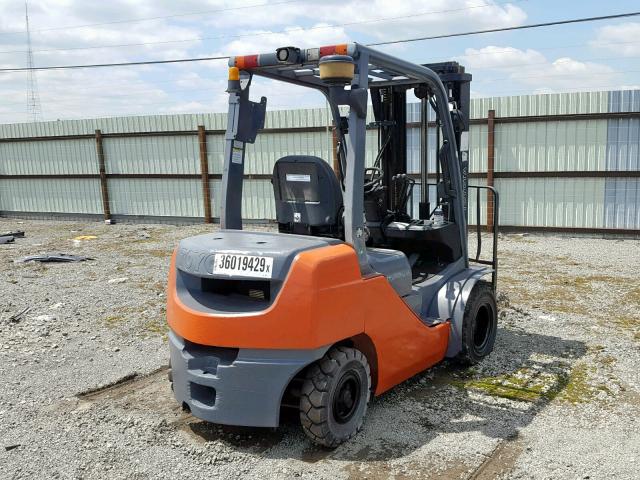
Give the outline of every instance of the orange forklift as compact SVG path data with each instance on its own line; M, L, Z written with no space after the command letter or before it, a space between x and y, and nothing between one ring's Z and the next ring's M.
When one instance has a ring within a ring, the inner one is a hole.
M181 240L173 255L168 282L167 317L170 328L170 379L176 400L198 418L220 424L277 428L283 408L298 408L303 431L317 444L332 448L354 436L362 426L371 395L378 395L448 357L472 365L492 352L496 335L497 221L494 227L492 260L480 260L481 235L477 224L478 245L475 259L468 258L467 199L470 188L493 190L494 218L498 220L498 195L491 187L471 187L467 185L470 75L457 62L423 65L410 63L359 44L354 43L305 49L287 46L265 54L230 57L228 86L229 100L219 231ZM330 105L338 137L336 173L324 159L307 155L288 155L275 162L272 179L279 232L254 232L242 230L241 206L246 144L254 142L265 121L266 97L255 103L248 98L253 77L263 77L321 91ZM411 91L420 101L421 175L407 174L407 93ZM428 109L435 111L437 167L433 175L428 174ZM367 128L378 130L378 154L370 167L364 160ZM367 123L368 99L373 109L373 122ZM417 213L412 211L414 193L419 194Z

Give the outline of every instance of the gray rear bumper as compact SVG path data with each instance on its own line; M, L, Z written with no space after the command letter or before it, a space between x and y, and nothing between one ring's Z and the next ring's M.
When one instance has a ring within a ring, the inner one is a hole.
M193 415L204 420L220 424L265 427L277 427L279 422L280 404L284 391L292 378L303 368L323 356L330 346L312 350L228 349L194 344L184 340L171 331L169 337L174 396L179 403L188 405Z

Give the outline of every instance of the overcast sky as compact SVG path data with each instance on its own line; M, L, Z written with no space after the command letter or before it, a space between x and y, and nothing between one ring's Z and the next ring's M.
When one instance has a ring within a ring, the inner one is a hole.
M492 28L586 16L596 16L637 10L638 0L554 0L525 0L505 2L498 0L319 0L180 0L30 0L29 5L34 59L36 66L135 61L267 52L284 45L307 47L354 41L363 43ZM503 96L536 93L639 88L640 82L640 17L621 21L599 22L411 43L379 48L417 63L453 60L463 63L473 75L472 91L474 96ZM172 65L37 72L43 120L128 115L226 111L226 60ZM24 1L0 0L0 68L23 67L27 65ZM26 73L0 73L0 124L28 121ZM258 79L251 92L269 96L269 108L292 108L324 105L322 97L312 91Z

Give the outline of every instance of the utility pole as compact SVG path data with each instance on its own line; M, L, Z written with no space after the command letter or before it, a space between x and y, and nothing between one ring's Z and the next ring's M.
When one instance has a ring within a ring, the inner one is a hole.
M34 64L31 40L28 7L27 1L25 0L25 15L27 39L27 62L29 70L28 71L28 88L27 97L28 111L31 116L31 120L35 122L39 121L41 116L41 106L35 69L33 71Z

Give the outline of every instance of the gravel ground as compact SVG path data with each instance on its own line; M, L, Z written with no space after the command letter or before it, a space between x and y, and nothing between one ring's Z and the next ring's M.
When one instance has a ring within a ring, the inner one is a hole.
M0 231L23 228L27 237L0 248L0 478L288 478L441 478L602 478L635 479L640 465L640 281L640 241L508 235L500 238L500 326L495 351L481 366L464 370L445 363L410 380L373 401L362 432L354 440L330 452L311 445L292 418L278 429L224 428L204 423L181 411L172 398L166 378L167 348L164 315L164 288L170 253L178 239L212 229L208 226L114 225L0 219ZM14 263L17 258L43 252L76 253L93 257L91 261L67 264ZM80 235L97 237L72 240Z

